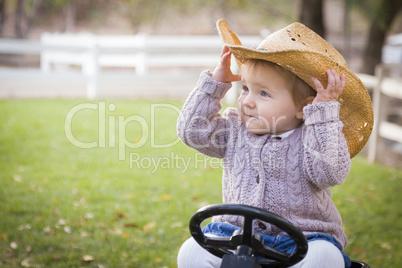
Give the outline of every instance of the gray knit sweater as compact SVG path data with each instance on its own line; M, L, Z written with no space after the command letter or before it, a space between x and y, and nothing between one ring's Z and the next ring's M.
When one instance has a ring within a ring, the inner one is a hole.
M221 116L219 112L221 108L220 100L231 86L231 83L221 83L212 79L210 72L205 71L201 75L199 82L185 103L178 119L177 131L180 138L185 144L208 156L222 158L224 162L222 185L223 203L243 204L261 208L277 214L287 219L300 228L305 235L319 232L332 235L345 247L347 240L342 225L341 217L331 199L332 194L330 187L343 183L350 170L351 163L346 141L342 132L343 125L339 118L339 103L335 101L304 106L304 123L287 137L280 140L270 138L270 135L256 135L247 131L238 114L237 109L227 108ZM280 234L280 229L265 223L255 222L256 231L270 235ZM242 218L231 215L214 216L213 221L225 222L242 227Z

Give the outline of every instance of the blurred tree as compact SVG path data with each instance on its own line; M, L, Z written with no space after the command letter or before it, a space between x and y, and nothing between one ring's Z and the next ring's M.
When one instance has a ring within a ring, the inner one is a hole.
M382 52L382 48L384 44L385 40L387 34L391 28L394 20L402 9L402 0L371 0L367 7L367 1L359 0L360 4L366 7L367 12L371 19L371 24L369 29L368 40L364 52L363 64L361 72L369 74L374 74L375 69L376 65L381 63Z
M15 36L19 39L26 38L32 26L33 22L33 21L40 6L42 0L34 0L30 1L22 0L17 0L15 11L14 23L15 29Z
M112 0L105 0L101 1L97 0L42 0L41 10L39 10L39 14L42 18L46 18L45 24L48 20L57 21L62 32L73 32L75 29L77 24L81 22L89 23L93 22L97 22L101 23L111 10L112 5L115 6L118 1ZM38 20L42 20L39 17Z
M74 0L68 0L66 4L65 4L66 14L65 25L65 29L63 29L67 32L73 32L75 28L76 20L76 1Z
M322 37L325 38L326 33L323 18L323 0L301 0L300 2L299 17L299 21L314 31Z
M125 14L129 20L135 32L137 32L141 24L145 22L149 22L154 20L158 17L159 13L166 3L171 1L155 0L151 1L145 0L125 0L121 2L126 5Z
M3 31L3 27L5 22L6 16L6 4L5 6L6 1L4 0L0 0L0 37L2 37Z

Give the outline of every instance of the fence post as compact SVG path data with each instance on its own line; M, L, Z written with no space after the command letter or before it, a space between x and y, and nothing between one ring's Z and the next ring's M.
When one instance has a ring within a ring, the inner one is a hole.
M382 83L385 76L385 71L386 73L385 67L380 64L375 67L375 75L377 79L377 83L373 89L373 104L374 122L372 134L369 140L368 160L371 164L376 161L377 152L381 149L380 139L381 139L379 131L382 121L386 120L387 110L387 97L382 92Z
M47 40L48 36L48 33L43 33L41 36L41 45L46 47L42 47L40 54L40 68L43 73L49 73L50 71L50 64L48 58L48 49L46 49Z
M148 70L146 60L146 46L145 48L146 42L146 34L142 33L138 33L136 37L136 44L138 51L136 54L135 59L135 73L138 75L142 76L146 74L147 74Z
M87 77L87 98L90 99L94 99L98 96L99 86L99 70L100 72L99 63L99 46L96 37L93 37L90 44L88 51L87 57L87 61L83 67L84 72Z

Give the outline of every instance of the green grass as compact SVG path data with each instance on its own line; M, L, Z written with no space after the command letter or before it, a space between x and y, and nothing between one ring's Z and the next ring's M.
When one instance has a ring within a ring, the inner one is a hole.
M84 100L1 100L0 108L0 266L15 267L175 267L176 255L182 242L190 236L187 226L190 217L202 205L221 202L221 171L218 163L202 156L178 142L176 135L177 110L183 105L181 101L116 100L88 102ZM368 262L374 267L399 267L402 263L402 250L399 242L402 238L401 215L401 187L402 171L378 165L369 165L364 158L356 157L353 162L352 171L345 185L334 188L334 200L342 214L349 241L346 252L353 258ZM72 135L65 133L67 115L76 107L87 108L76 111L71 121ZM94 148L80 148L70 143L75 140L84 144ZM186 169L183 160L189 165Z

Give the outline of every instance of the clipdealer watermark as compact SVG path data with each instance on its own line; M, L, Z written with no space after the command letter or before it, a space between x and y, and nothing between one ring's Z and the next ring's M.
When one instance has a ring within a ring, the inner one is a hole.
M164 117L157 118L157 112L165 114L171 112L179 115L181 110L177 107L168 103L162 103L150 104L149 116L134 114L128 116L115 114L117 108L114 103L107 104L104 100L97 103L83 103L73 106L66 114L64 125L65 136L70 143L75 146L82 149L101 148L118 148L118 161L125 161L128 155L129 165L131 169L149 169L153 174L159 169L179 169L183 174L193 164L195 168L200 167L222 168L223 163L222 159L210 158L200 153L195 153L193 157L184 157L171 152L169 156L158 156L144 155L133 151L147 145L151 150L156 149L171 148L181 140L176 135L170 140L157 140L157 136L156 131L158 122L164 121ZM85 141L78 139L79 135L75 135L73 131L73 122L76 115L86 110L93 111L98 117L97 123L98 127L97 136L93 141ZM314 142L303 135L302 140L304 150L312 156L330 165L338 165L337 158L327 158L325 154L323 155L318 151ZM141 133L135 140L127 138L127 128L133 128ZM245 162L250 162L260 164L269 164L273 161L266 160L259 162L263 159L249 159ZM209 130L207 130L209 126L201 129L188 129L196 134L202 133ZM245 137L243 137L252 148L264 146L264 144L254 144ZM276 129L276 124L284 118L280 117L275 121L273 117L273 129ZM194 144L194 148L204 148L209 144ZM204 120L207 124L211 124L208 118L196 118L199 120ZM266 121L268 128L270 124ZM223 145L215 144L218 147ZM220 131L214 134L220 134Z
M161 169L177 169L184 174L190 167L199 168L221 168L223 164L222 159L212 158L208 157L200 153L196 153L192 156L185 157L172 152L167 156L159 155L147 155L131 151L146 145L153 149L169 148L175 146L180 140L176 135L174 140L160 142L157 141L155 130L159 120L164 120L156 116L157 112L162 113L173 112L179 115L180 109L172 104L160 103L150 105L149 116L135 114L128 116L113 114L116 110L116 105L112 103L108 104L103 101L96 103L82 103L74 106L66 113L64 128L66 139L73 145L79 148L85 149L100 148L117 148L118 152L118 160L125 161L128 155L129 168L149 170L152 174ZM84 111L94 112L97 117L97 122L98 127L95 140L90 141L84 141L79 138L73 130L73 123L75 116ZM139 129L141 133L140 137L134 141L130 141L126 136L126 129L129 127Z
M73 145L79 148L85 149L98 148L113 148L117 147L118 151L118 160L122 161L126 160L127 154L127 149L137 149L143 146L148 142L151 149L169 148L177 144L180 140L177 136L172 140L158 143L155 132L157 121L156 112L169 112L180 113L180 109L172 104L164 103L150 104L150 119L144 116L138 114L134 114L129 116L110 114L116 111L116 105L112 103L107 105L103 100L97 103L83 103L73 106L67 113L65 118L64 127L65 135L68 141ZM91 110L98 115L98 128L97 139L90 141L82 141L74 134L72 126L75 116L86 110ZM139 129L141 133L136 140L130 141L127 137L126 130L129 126L132 128Z
M203 168L205 169L210 168L214 169L223 167L223 160L221 159L208 157L200 153L195 153L193 157L184 157L172 152L167 156L155 156L143 155L139 153L129 153L129 161L130 169L140 169L149 170L153 174L162 169L173 169L180 170L181 173L185 173L190 167L197 169L198 168Z

